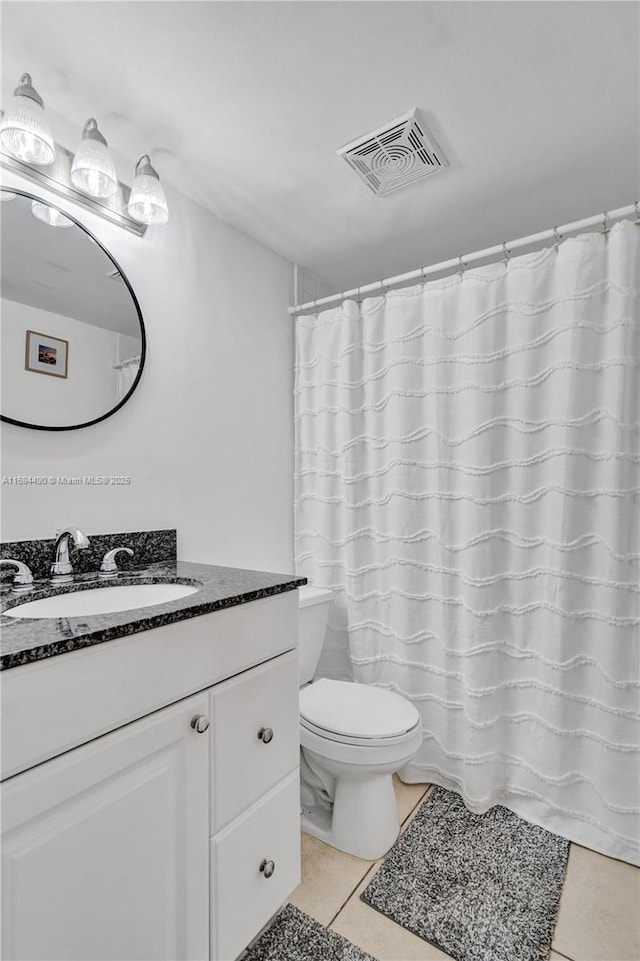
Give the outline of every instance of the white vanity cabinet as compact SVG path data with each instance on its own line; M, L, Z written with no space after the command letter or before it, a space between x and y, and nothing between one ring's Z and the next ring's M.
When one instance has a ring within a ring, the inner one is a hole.
M207 695L196 695L10 779L2 793L3 927L3 958L79 961L94 959L166 959L208 956L208 854L205 840L208 828L208 738L197 736L189 725L194 715L207 713Z
M274 914L299 881L298 688L295 642L297 594L293 591L7 671L3 680L3 736L8 747L15 721L33 725L47 714L54 732L42 730L48 758L25 769L29 756L42 754L35 730L24 731L20 748L10 750L10 764L20 769L2 783L2 956L5 961L177 961L181 959L233 961ZM137 676L143 714L133 720L130 715L135 686L131 674L156 640L155 663ZM74 746L68 716L89 706L94 691L94 715L82 716L84 743ZM157 704L158 689L172 684L175 696ZM259 622L264 628L261 639L251 635ZM103 693L112 685L111 709ZM163 656L163 671L159 674L157 656ZM57 725L54 701L63 721ZM61 749L52 755L55 739Z

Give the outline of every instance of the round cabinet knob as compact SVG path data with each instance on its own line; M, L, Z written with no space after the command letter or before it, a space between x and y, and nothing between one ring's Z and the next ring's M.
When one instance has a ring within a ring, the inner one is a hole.
M272 729L268 727L264 727L259 730L257 737L266 745L272 741L274 734Z
M208 730L209 726L209 720L206 715L195 715L191 720L191 726L196 732L200 734L204 733Z
M264 859L261 863L259 869L261 873L263 873L264 877L268 879L274 874L275 870L275 862L271 860Z

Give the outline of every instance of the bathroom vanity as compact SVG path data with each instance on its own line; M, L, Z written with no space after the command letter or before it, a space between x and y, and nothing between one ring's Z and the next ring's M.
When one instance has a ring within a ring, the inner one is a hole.
M2 770L3 958L53 961L235 959L272 916L299 882L298 672L296 651L297 588L305 579L173 562L152 565L141 575L119 575L118 584L174 582L199 586L191 595L146 608L96 616L27 619L3 617ZM3 610L35 597L3 596Z

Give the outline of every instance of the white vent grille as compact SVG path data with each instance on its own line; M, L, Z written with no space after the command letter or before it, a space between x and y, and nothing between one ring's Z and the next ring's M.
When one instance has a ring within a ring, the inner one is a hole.
M427 129L417 109L342 147L336 152L341 156L376 195L384 195L444 169L448 163L443 153Z

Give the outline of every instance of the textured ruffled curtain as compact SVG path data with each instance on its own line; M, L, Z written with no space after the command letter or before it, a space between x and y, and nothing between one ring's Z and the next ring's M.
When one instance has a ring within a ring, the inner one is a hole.
M602 852L640 863L640 575L640 315L640 227L622 222L607 235L586 234L549 249L355 303L297 319L296 402L296 551L298 572L336 592L320 673L386 687L407 696L422 713L424 738L420 753L402 773L404 780L434 782L459 792L476 813L500 803L535 823Z
M118 402L127 396L138 374L140 364L140 360L138 359L133 362L129 362L124 366L120 366L117 370L117 398Z

